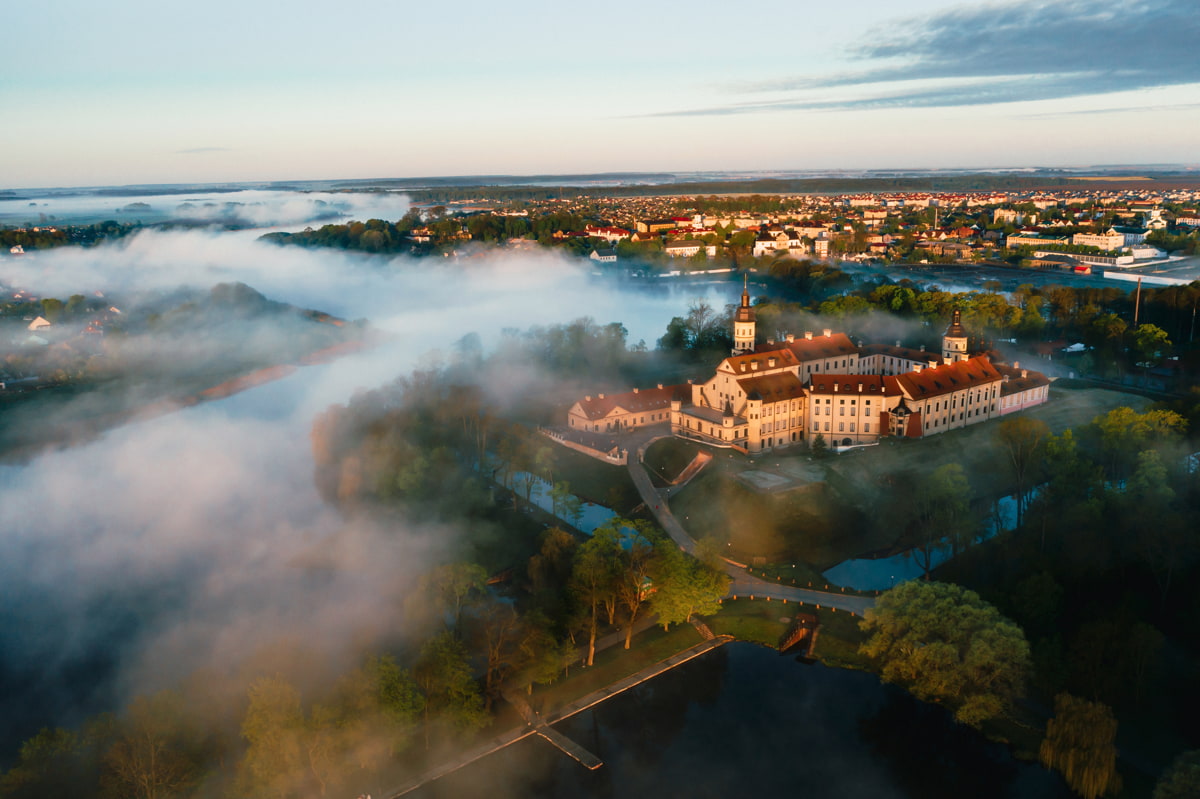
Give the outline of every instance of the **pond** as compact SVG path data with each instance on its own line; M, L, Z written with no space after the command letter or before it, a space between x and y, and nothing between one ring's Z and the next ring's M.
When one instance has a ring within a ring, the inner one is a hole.
M1035 764L1016 761L1006 748L955 722L943 708L918 702L897 687L882 684L874 675L807 664L750 643L731 643L560 724L555 728L605 761L600 769L590 772L540 738L531 737L409 794L422 799L480 797L725 797L779 795L884 799L922 798L1046 799L1071 796L1061 778Z

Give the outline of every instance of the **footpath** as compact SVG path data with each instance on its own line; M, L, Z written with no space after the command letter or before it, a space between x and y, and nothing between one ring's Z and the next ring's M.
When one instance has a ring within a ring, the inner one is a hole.
M726 561L725 568L732 580L727 597L751 597L809 604L849 611L861 616L866 609L874 605L874 599L870 597L821 591L776 583L748 574L743 566ZM632 479L646 507L655 517L659 524L683 551L697 555L697 545L670 510L666 493L655 487L643 463L645 451L653 441L667 436L660 431L654 431L630 444L629 448L634 457L630 457L627 465Z

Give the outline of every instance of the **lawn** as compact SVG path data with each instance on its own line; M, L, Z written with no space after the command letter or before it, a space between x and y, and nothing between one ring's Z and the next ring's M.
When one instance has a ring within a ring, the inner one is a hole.
M810 605L785 604L760 600L739 599L725 601L720 612L707 621L714 633L731 635L738 639L760 644L774 649L798 612L817 614L821 625L813 656L828 666L872 670L872 661L858 654L858 647L867 636L859 628L858 624L861 619L845 612L838 612L825 608L817 610Z
M723 544L729 544L730 557L760 565L765 562L804 562L819 572L847 558L877 547L871 535L873 526L824 482L802 485L788 490L765 494L755 491L736 479L736 471L745 464L717 457L711 465L671 500L672 511L695 538L711 537Z
M701 448L695 443L672 437L656 441L647 448L643 462L655 483L661 486L675 480L684 469L689 465Z
M642 501L626 467L605 463L582 453L557 444L546 439L546 444L551 447L552 459L551 473L545 476L555 482L565 481L569 483L573 494L584 500L609 507L621 514L627 514Z
M664 632L661 626L655 626L635 636L632 649L626 650L619 644L598 652L593 667L573 666L568 676L548 686L535 688L530 703L540 711L561 707L703 641L696 628L684 623Z

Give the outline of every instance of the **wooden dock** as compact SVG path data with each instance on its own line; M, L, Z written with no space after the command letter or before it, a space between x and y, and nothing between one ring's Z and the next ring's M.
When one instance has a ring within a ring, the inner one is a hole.
M582 765L590 770L596 770L604 764L598 757L577 743L550 727L543 725L535 728L536 733Z

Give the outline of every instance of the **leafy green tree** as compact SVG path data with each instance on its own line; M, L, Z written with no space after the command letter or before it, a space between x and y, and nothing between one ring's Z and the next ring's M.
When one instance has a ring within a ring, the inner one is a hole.
M918 699L947 703L961 722L977 727L985 720L1003 714L1024 689L1030 670L1030 648L1021 629L973 592L953 584L910 580L885 592L866 613L860 627L871 635L859 650L880 663L882 679L908 688Z
M1159 778L1154 790L1153 799L1192 799L1200 795L1200 750L1192 750L1181 753L1163 773Z
M305 720L298 690L291 684L279 676L259 678L249 689L249 702L241 729L247 748L241 764L240 782L249 795L286 798L301 795L305 787L306 766L303 745Z
M43 298L41 301L42 311L42 315L49 321L53 323L59 321L62 316L64 309L64 305L61 300L54 298Z
M1025 505L1025 494L1030 467L1037 462L1041 447L1050 433L1049 427L1043 421L1027 416L1021 415L1002 420L996 430L996 435L1007 454L1016 480L1017 527L1021 527Z
M656 544L657 553L651 575L654 589L650 599L651 610L657 615L665 630L673 623L686 623L694 615L712 615L719 611L721 598L727 593L731 579L729 575L681 551L673 541L665 538Z
M472 673L465 647L448 631L444 631L428 641L422 649L414 668L414 677L424 697L425 741L428 750L435 725L460 734L473 732L483 727L487 720L483 699Z
M59 728L45 728L21 745L16 763L0 777L0 795L6 799L41 799L45 797L88 795L94 793L98 786L98 774L90 752L91 744L86 737L70 730Z
M1186 422L1183 417L1174 411L1157 409L1140 413L1128 407L1118 407L1101 416L1096 417L1092 423L1099 435L1101 449L1107 455L1112 476L1126 475L1138 453L1176 441L1186 428Z
M600 622L599 611L608 602L615 602L617 581L619 574L619 548L614 531L599 528L590 539L578 548L575 556L570 584L570 590L581 610L582 626L588 636L586 666L594 664L595 642Z
M1101 703L1087 701L1061 692L1055 699L1055 716L1047 724L1047 730L1040 749L1040 758L1044 766L1061 771L1071 789L1086 799L1119 793L1123 783L1116 769L1116 750L1115 741L1117 723L1109 707Z
M443 623L452 628L458 627L465 604L485 589L488 574L482 566L472 563L460 562L438 566L421 578L415 591L406 603L406 611L419 617L431 611L441 614Z
M935 553L949 545L955 554L974 538L975 525L970 514L969 502L970 490L965 473L960 464L952 463L938 468L928 475L919 479L913 500L915 513L914 524L916 539L915 555L924 572L925 579L929 578Z

